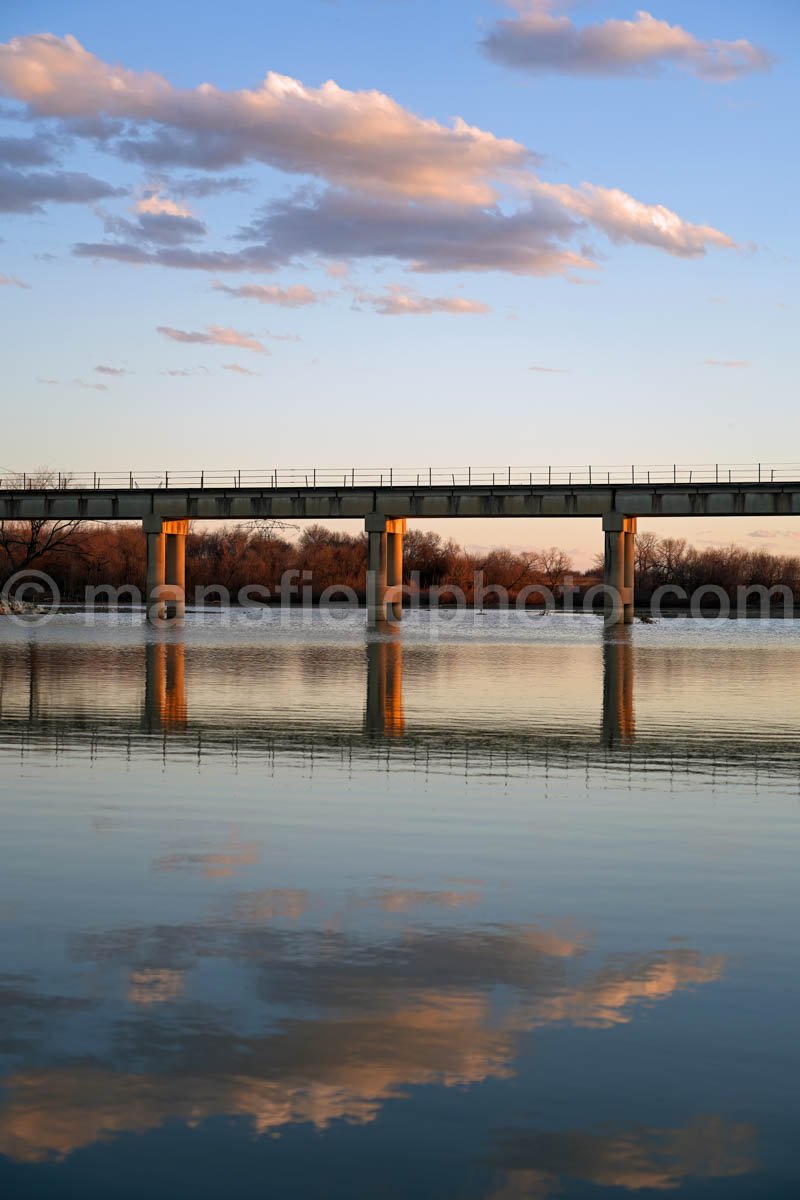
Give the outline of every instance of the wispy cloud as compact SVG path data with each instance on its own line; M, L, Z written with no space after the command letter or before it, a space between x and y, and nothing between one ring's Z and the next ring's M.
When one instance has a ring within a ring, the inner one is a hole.
M468 315L486 314L491 311L488 305L478 301L457 296L443 297L431 297L421 296L396 284L385 286L381 293L372 293L354 288L354 307L366 305L382 315L431 315L435 314Z
M752 364L747 360L731 360L711 358L704 359L704 365L714 367L738 369L747 368Z
M30 289L30 285L27 283L14 276L9 276L4 274L0 274L0 286L10 286L26 290Z
M207 326L207 331L186 331L167 326L157 326L157 332L173 341L186 344L217 345L230 347L232 346L258 353L265 354L270 353L264 345L250 334L226 327L215 325Z
M129 375L131 372L126 369L109 366L101 364L94 367L95 372L104 375L118 377Z
M246 376L255 377L259 376L260 372L255 372L237 363L232 363L228 364L223 364L223 369L234 373Z
M104 392L108 390L107 384L89 381L77 378L72 381L75 385L84 389Z
M710 82L727 82L772 66L773 56L745 40L700 39L681 27L656 18L646 11L638 11L632 20L609 19L596 24L577 26L569 17L558 12L561 5L552 0L517 0L512 6L517 10L515 16L498 21L483 40L482 47L488 58L505 66L532 73L556 72L593 76L652 75L665 66L674 65Z
M532 372L552 374L558 374L567 373L566 369L562 368L556 368L538 365L534 365L527 368Z
M212 288L236 298L256 300L261 303L291 308L301 307L319 302L323 296L305 285L292 285L288 287L281 287L277 285L246 285L235 287L226 285L218 281L213 281Z

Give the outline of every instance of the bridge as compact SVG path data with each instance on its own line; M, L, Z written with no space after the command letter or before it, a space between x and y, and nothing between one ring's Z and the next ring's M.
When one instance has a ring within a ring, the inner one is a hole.
M185 610L185 538L190 521L363 519L369 542L367 577L368 621L371 626L401 619L403 594L402 549L407 520L418 518L600 518L604 529L606 605L609 619L627 623L633 620L634 541L638 518L679 517L779 516L800 514L800 465L751 463L689 465L463 468L330 468L210 471L7 473L0 477L0 520L141 521L147 540L147 604L152 621L182 616Z

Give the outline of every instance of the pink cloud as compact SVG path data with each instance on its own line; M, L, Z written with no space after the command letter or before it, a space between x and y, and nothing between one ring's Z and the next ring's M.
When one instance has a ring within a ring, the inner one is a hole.
M237 298L252 299L264 304L270 304L290 308L295 308L317 303L322 299L321 295L304 285L294 285L284 288L274 285L244 285L236 288L216 281L211 286L216 290Z
M173 341L186 344L217 345L244 349L263 354L269 353L265 346L251 335L226 327L211 325L204 331L184 331L170 326L158 326L157 331L163 336Z
M534 73L548 72L608 76L652 73L669 63L709 81L727 82L773 65L773 56L745 40L699 39L681 27L656 18L645 11L639 11L632 20L611 19L581 27L575 25L567 15L556 15L553 0L518 0L512 5L518 10L516 17L499 20L481 43L485 53L493 60L506 66Z

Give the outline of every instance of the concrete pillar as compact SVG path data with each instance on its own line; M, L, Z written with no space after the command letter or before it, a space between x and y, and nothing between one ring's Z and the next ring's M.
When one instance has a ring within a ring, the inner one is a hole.
M399 640L383 639L367 643L367 689L365 713L365 732L390 737L401 737L404 732L404 716L402 698L402 644Z
M633 624L634 616L635 592L635 540L637 528L637 518L625 518L624 539L624 581L625 591L624 614L624 624Z
M157 624L165 620L183 618L185 614L185 539L188 532L188 520L171 520L152 515L143 518L143 528L147 538L147 570L145 599L148 620Z
M603 744L611 748L632 742L635 731L634 698L634 667L633 648L630 631L617 627L606 631L603 649Z
M148 620L155 623L165 619L166 609L164 600L165 574L165 538L162 530L163 522L160 517L146 517L142 520L147 542L146 588L145 601Z
M387 581L389 592L387 599L387 615L391 615L394 620L398 621L402 618L403 554L403 539L406 528L406 519L387 520Z
M631 623L633 619L633 585L634 539L636 528L636 520L617 513L608 513L603 516L603 526L605 537L604 572L604 584L610 591L605 597L605 607L606 623Z
M166 540L165 555L165 568L166 584L175 589L174 597L167 602L167 616L172 618L181 619L185 618L185 546L186 536L184 532L176 533L169 532L164 535Z
M368 535L367 596L367 619L369 628L374 628L387 621L387 605L386 600L388 559L387 548L386 518L382 514L372 513L365 517L365 528Z

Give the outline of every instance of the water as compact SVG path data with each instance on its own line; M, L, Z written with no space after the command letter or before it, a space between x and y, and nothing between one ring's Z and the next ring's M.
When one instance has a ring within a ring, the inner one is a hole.
M190 614L184 631L157 634L127 620L62 615L44 628L0 627L0 1195L7 1198L243 1197L486 1200L644 1196L777 1198L797 1195L798 828L800 785L800 633L793 622L663 622L605 634L593 617L471 616L463 625L416 612L398 637L366 639L361 615L328 622L299 613L264 625L249 614Z

